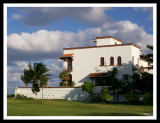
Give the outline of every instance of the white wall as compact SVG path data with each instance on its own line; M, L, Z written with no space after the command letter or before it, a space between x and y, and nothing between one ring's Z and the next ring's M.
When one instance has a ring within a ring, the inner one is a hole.
M144 69L144 72L149 72L147 73L153 74L153 69Z
M131 47L134 47L130 45L125 45L127 46L122 46L104 47L94 48L78 49L64 50L64 54L74 53L73 58L73 63L72 61L73 68L72 72L70 72L72 75L72 80L77 84L74 86L81 86L81 83L82 85L84 81L93 81L87 76L91 73L95 73L106 72L114 67L116 67L119 69L118 78L121 79L123 74L132 74L131 55ZM121 56L122 62L122 66L117 66L117 57L120 56ZM100 58L103 57L104 57L105 66L100 66ZM110 57L113 56L114 58L114 66L110 66Z
M148 67L148 62L141 59L140 62L140 66L147 67Z
M96 44L97 46L106 45L115 45L115 43L116 41L116 44L120 44L122 43L112 38L103 38L101 39L96 39Z
M44 89L40 88L40 92L36 93L38 94L36 95L32 92L31 88L27 88L23 87L25 88L19 87L21 88L15 88L15 95L20 94L28 97L32 97L38 99L42 99L42 96L44 100L45 99L61 99L75 101L86 101L86 100L88 96L89 95L85 92L80 90L82 89L80 88L42 88ZM43 95L42 94L43 91Z
M32 93L31 88L19 87L20 88L15 88L15 97L18 93L19 94L29 97L32 97L36 99L42 99L42 91L43 93L43 99L61 99L73 101L78 101L83 102L88 100L88 93L85 92L80 89L82 88L44 88L43 87L43 92L41 87L40 89L40 92L37 93L37 95L33 94L33 91ZM127 101L127 99L123 96L125 95L119 95L119 100L117 101L122 102ZM96 86L94 92L95 93L100 93L101 91L101 87L103 86ZM111 100L112 103L115 100ZM113 94L112 96L114 97ZM106 85L105 87L107 87Z

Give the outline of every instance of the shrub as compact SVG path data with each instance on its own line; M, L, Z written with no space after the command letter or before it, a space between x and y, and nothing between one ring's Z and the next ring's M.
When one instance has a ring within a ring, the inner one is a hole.
M73 81L72 81L70 86L73 87L75 86L75 82Z
M82 91L85 91L89 93L89 94L92 93L93 93L94 87L93 83L88 81L87 82L86 80L82 86Z
M143 95L143 98L144 104L149 105L153 105L153 93L149 92L145 92Z
M7 97L15 97L15 95L13 94L7 94Z
M28 97L26 98L25 99L25 100L29 101L33 101L36 100L32 97Z
M129 92L124 95L126 99L127 99L129 104L134 104L138 103L138 101L139 97L133 92Z
M18 94L16 96L17 99L24 99L24 95Z
M87 92L89 95L89 101L93 101L94 95L93 96L93 91L95 87L92 82L87 81L86 80L82 86L81 85L82 91L83 91Z
M107 88L103 88L102 86L101 91L101 92L100 96L102 100L103 104L104 102L105 101L110 101L114 98L109 94L109 92Z

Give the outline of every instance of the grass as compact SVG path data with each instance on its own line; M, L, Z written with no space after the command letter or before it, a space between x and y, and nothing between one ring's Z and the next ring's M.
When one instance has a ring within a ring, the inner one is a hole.
M142 116L146 115L144 113L152 112L153 110L153 106L136 105L116 104L104 104L92 103L76 102L61 100L23 100L11 98L8 98L7 101L7 116Z

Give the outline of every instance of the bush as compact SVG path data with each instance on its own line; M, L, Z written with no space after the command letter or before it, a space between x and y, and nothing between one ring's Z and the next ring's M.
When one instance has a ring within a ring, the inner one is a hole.
M73 87L75 86L75 82L73 81L72 81L70 86Z
M138 102L139 97L133 92L129 92L124 95L126 99L127 99L129 104L137 104Z
M145 92L143 95L143 98L144 104L149 105L153 105L153 93L149 92Z
M28 97L26 98L25 99L25 100L29 101L33 101L36 100L32 97Z
M109 94L109 92L107 88L103 88L102 86L101 91L101 92L100 96L102 100L103 104L104 102L105 101L110 101L114 98Z
M24 95L18 94L16 96L17 99L24 99Z
M81 85L82 91L83 91L87 92L89 95L89 101L93 101L94 98L93 91L95 87L92 82L87 81L86 80L82 86Z
M13 94L7 94L7 97L15 97L15 95Z
M82 91L85 91L89 93L89 94L92 93L93 93L94 88L95 88L92 82L87 81L86 80L82 86Z

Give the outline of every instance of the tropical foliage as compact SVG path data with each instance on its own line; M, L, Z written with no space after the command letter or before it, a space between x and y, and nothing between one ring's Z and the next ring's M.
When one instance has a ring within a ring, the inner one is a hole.
M102 86L100 96L102 100L103 104L105 101L111 101L113 98L110 94L108 89L107 88L103 88Z
M89 95L89 100L91 101L92 100L94 95L93 96L93 91L95 87L93 83L89 81L85 81L83 85L81 86L82 90L83 91L87 92Z
M116 94L117 96L117 100L118 102L119 94L120 91L124 85L123 81L116 78L117 72L118 74L118 69L117 68L113 68L113 70L112 71L108 71L108 73L106 77L106 79L109 83L110 81L110 85L113 85L107 89L112 90L113 90L114 100L115 103L116 99L115 101L116 98Z
M48 86L47 85L49 78L47 77L52 75L51 74L47 74L47 71L48 73L49 69L47 69L46 65L45 65L42 63L34 63L33 66L29 63L28 65L28 69L26 69L28 70L24 69L24 75L21 75L20 79L26 84L26 87L28 83L32 83L32 92L37 93L35 92L39 92L39 86L42 87Z
M71 81L70 78L71 80L69 72L65 71L64 71L60 73L59 77L62 81L60 84L60 86L69 86L73 87L75 85L74 81ZM68 82L70 81L70 83Z

